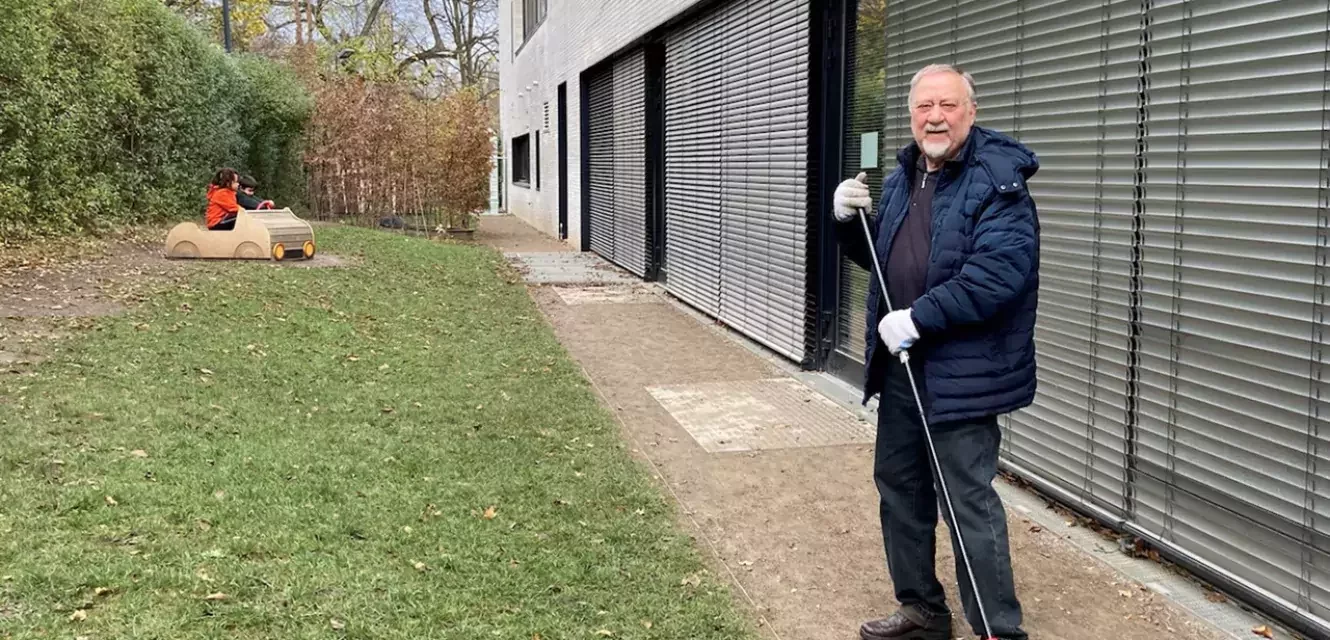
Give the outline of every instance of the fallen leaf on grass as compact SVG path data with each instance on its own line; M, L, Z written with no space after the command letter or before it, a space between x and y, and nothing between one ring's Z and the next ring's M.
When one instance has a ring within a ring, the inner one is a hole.
M485 509L482 517L487 520L494 519L497 515L497 506L491 505Z
M380 410L385 414L389 414L394 412L394 408L390 407L384 407Z
M220 500L224 499L226 495L225 491L221 490L216 490L213 495L215 499Z
M606 629L601 629L596 632L597 636L598 635L606 637L611 637L615 634L613 632Z
M144 450L140 449L136 449L131 452L131 456L138 458L146 458L150 455Z
M425 563L418 561L413 561L413 566L417 571L422 572L428 571L428 567Z
M106 587L97 587L94 591L94 597L100 597L112 594L113 593L113 589Z
M337 630L341 630L345 629L346 624L342 621L334 618L330 620L330 625L332 629Z
M1267 625L1260 625L1252 629L1253 634L1262 636L1266 638L1274 638L1273 630Z
M204 599L208 601L221 601L227 599L228 597L226 594L219 592L207 595Z
M642 620L641 622L644 627L648 629L650 629L653 627L653 623L649 620Z
M198 370L204 375L215 375L213 371L207 368L202 368Z
M88 616L87 610L79 609L74 612L70 617L70 621L77 622L81 622L86 620Z

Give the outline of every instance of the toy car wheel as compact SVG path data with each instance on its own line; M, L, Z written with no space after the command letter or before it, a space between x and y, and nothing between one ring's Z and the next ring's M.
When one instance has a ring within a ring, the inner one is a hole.
M262 250L256 243L247 241L242 243L236 250L235 257L243 259L255 259L262 258Z
M198 248L194 243L187 241L183 241L176 244L169 253L169 257L184 258L188 259L197 258L201 255Z
M312 259L317 251L314 243L312 240L308 240L303 243L302 250L305 259Z
M280 261L284 259L285 255L285 246L281 243L275 243L272 248L272 258L276 261Z

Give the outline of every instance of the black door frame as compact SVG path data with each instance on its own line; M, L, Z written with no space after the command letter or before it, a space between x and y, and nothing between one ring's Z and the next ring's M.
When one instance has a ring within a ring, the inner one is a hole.
M557 144L558 198L558 238L565 241L568 237L568 183L567 178L568 168L567 121L567 82L557 85Z
M665 277L665 205L664 184L665 178L664 155L664 88L665 46L663 38L654 38L643 44L645 60L645 93L646 173L647 259L646 281L662 281Z
M807 242L810 255L807 263L806 288L810 311L805 332L805 357L802 365L804 369L826 370L836 354L840 295L840 252L831 214L835 189L841 180L843 165L842 155L847 95L846 68L846 36L857 4L856 0L812 0L809 41L810 93L808 140L809 173Z
M590 160L589 137L590 130L589 117L589 96L588 79L595 66L579 74L579 140L580 156L579 160L580 172L580 211L579 219L580 233L579 250L585 252L591 250L590 241Z

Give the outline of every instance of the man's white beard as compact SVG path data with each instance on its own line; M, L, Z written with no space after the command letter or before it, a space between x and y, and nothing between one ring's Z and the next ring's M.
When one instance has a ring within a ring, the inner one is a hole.
M920 147L927 157L933 160L944 160L949 153L951 144L948 140L947 142L926 142Z

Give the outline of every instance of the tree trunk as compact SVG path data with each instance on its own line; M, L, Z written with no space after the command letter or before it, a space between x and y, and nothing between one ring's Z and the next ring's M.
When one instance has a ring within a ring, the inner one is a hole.
M293 3L295 31L295 42L298 47L303 45L303 26L302 22L303 12L303 2L298 1Z

